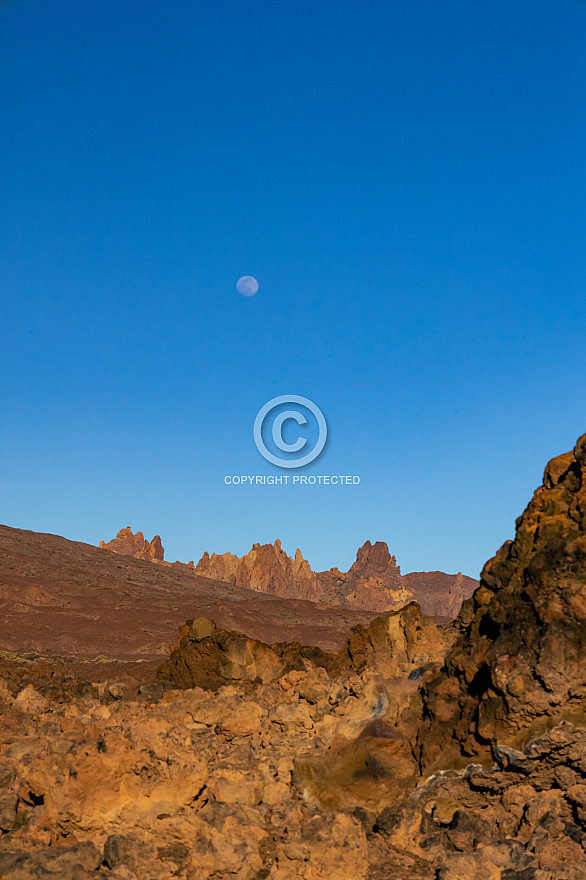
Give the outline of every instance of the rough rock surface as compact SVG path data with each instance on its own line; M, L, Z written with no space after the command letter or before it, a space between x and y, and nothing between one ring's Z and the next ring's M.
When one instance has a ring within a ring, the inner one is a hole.
M420 680L405 673L425 660L431 672L450 638L412 606L395 615L383 615L366 630L354 632L341 655L348 667L333 674L309 661L269 682L235 680L213 692L197 687L174 691L168 682L141 682L136 662L137 678L108 678L109 665L89 666L90 674L75 693L62 675L58 686L32 670L42 661L19 662L30 670L27 676L8 675L8 660L0 671L0 876L17 880L98 880L298 880L586 880L586 731L565 721L531 740L522 751L494 744L490 767L472 763L460 771L446 770L416 784L414 750L401 728L401 717ZM215 633L208 623L196 619L189 629L201 644Z
M445 762L447 751L466 756L485 753L497 741L517 748L531 735L563 719L586 724L586 435L580 438L573 450L548 462L541 485L516 523L515 540L506 542L482 570L480 588L464 604L456 623L462 634L447 656L444 670L424 687L421 709L426 720L419 733L422 766L429 767L438 761Z
M386 543L368 541L358 550L356 561L346 574L336 568L323 572L314 573L298 548L293 559L285 553L278 539L275 544L255 545L243 558L227 553L219 555L205 553L196 566L196 573L230 583L255 591L283 597L323 601L352 608L381 612L397 610L415 599L426 615L451 619L456 616L464 599L469 597L478 585L477 581L461 574L451 575L440 572L415 572L402 576L394 556L390 554Z
M63 664L58 668L42 660L4 661L0 673L0 875L18 880L54 877L76 880L103 876L120 880L221 880L267 878L286 880L366 879L369 875L368 826L388 803L391 780L384 771L401 756L405 769L403 788L414 771L409 746L393 723L417 686L422 665L436 665L450 637L412 605L400 612L378 618L368 627L356 627L338 655L294 645L263 645L236 633L221 633L208 618L195 618L180 637L178 649L199 646L198 662L191 667L201 677L201 666L216 654L215 681L205 680L207 691L197 686L175 691L172 686L182 673L178 663L169 663L157 682L137 663L113 669L107 664ZM325 793L310 781L322 763L331 785L328 807L324 810ZM280 668L273 667L270 651Z
M392 804L384 808L367 831L367 839L381 838L380 861L388 873L374 873L368 876L449 880L585 880L586 872L586 730L568 722L562 722L549 731L530 739L521 751L494 743L492 751L492 765L486 768L473 762L460 771L443 771L420 783L401 804ZM374 851L371 856L374 869Z
M229 632L218 628L207 618L190 619L180 630L178 640L169 659L161 668L161 678L180 688L199 686L213 688L230 681L270 682L289 672L322 666L330 676L354 673L373 673L388 679L410 678L419 682L425 669L431 664L439 664L455 635L454 630L439 627L422 613L415 602L398 611L377 617L366 627L359 625L354 627L350 636L338 652L326 652L318 648L287 642L269 645L236 632Z
M161 697L112 698L111 687L63 702L47 701L30 686L16 696L7 688L1 689L0 736L3 768L0 783L0 876L20 880L53 877L76 880L103 876L120 880L170 880L174 877L201 880L272 878L280 880L366 879L368 866L366 833L360 819L342 811L325 815L307 804L294 779L294 757L326 749L333 730L360 698L361 681L332 683L323 670L311 670L283 676L273 684L256 686L253 694L238 686L224 686L215 695L197 688L182 692L168 691Z

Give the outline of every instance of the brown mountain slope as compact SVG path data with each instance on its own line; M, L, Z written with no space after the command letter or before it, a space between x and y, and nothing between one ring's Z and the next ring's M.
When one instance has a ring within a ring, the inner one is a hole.
M120 659L156 658L168 654L178 629L187 618L200 615L209 617L225 630L236 630L268 643L295 641L329 650L337 649L349 635L353 624L366 624L376 616L374 612L357 612L293 599L284 600L196 575L192 567L178 563L152 562L56 536L0 526L0 650L18 652L30 651L90 657L101 654Z

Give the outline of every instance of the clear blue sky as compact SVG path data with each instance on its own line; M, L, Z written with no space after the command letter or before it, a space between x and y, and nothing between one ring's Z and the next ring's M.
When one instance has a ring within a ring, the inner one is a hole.
M314 568L348 568L364 540L386 540L404 570L461 570L473 577L508 536L550 457L569 449L586 429L586 4L573 0L446 1L184 0L10 0L0 4L0 209L1 347L0 522L95 543L125 526L161 535L168 559L195 560L205 551L246 553L253 542L280 539L290 554L299 546ZM327 448L302 474L359 474L359 487L227 487L225 474L281 474L260 456L251 437L255 415L266 400L285 393L307 396L321 407L330 426ZM234 285L246 273L259 281L257 296L242 298Z

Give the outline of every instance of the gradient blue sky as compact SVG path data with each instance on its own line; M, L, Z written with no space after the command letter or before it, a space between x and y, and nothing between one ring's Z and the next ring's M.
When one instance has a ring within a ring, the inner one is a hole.
M0 4L0 210L1 344L0 522L96 544L125 525L161 535L168 559L197 560L204 551L245 553L253 542L280 539L290 554L299 546L315 569L348 568L364 540L385 540L404 570L438 569L474 575L512 532L550 457L570 449L586 427L586 63L586 4L571 0L349 2L345 0L175 0L165 3L148 0L11 0ZM258 453L252 439L253 418L267 399L286 393L308 396L322 408L330 427L327 449L303 474L358 474L359 487L226 487L225 474L279 474ZM235 282L243 274L255 275L261 288L254 298L239 297Z

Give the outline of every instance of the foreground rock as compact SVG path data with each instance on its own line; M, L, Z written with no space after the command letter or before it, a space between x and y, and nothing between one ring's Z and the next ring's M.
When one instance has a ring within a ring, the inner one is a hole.
M388 876L445 880L585 880L586 870L586 730L562 721L550 731L535 737L520 751L495 743L492 752L493 765L488 768L472 763L461 771L445 771L421 783L403 803L387 806L367 828L367 839L382 838L378 854Z
M269 683L236 681L213 692L197 688L155 691L153 685L124 689L117 681L101 681L76 696L47 696L31 686L0 685L0 876L16 880L88 880L101 877L113 880L297 880L549 880L583 880L586 876L586 731L564 721L520 750L494 745L490 767L473 764L416 782L414 753L399 721L419 682L409 676L393 679L396 670L417 669L422 647L411 640L422 620L413 605L405 615L381 618L371 654L361 652L360 668L331 677L322 666L290 671ZM389 664L396 632L408 635ZM388 653L378 658L376 644Z
M527 738L564 719L586 725L586 434L578 440L574 450L551 460L545 470L543 482L517 523L515 541L507 541L483 569L479 590L462 607L457 623L462 635L446 657L445 669L424 686L422 697L422 723L419 733L420 760L425 769L446 761L448 757L485 755L496 741L518 749Z
M169 659L161 668L161 676L181 688L200 686L214 688L227 681L269 682L288 672L321 667L331 676L347 673L374 673L388 680L409 678L418 682L431 665L438 665L455 636L453 629L439 627L423 614L415 602L398 611L375 618L366 628L360 625L353 628L351 635L339 652L325 652L318 648L290 642L268 645L236 632L228 632L218 628L207 618L192 619L180 629L178 641Z

